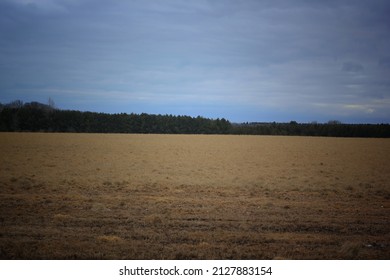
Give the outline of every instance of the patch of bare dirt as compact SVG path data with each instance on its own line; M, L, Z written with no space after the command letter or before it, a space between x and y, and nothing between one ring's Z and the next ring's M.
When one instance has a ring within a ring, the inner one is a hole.
M56 134L22 133L0 133L0 258L5 259L390 259L390 165L390 141L386 139L365 139L290 137L173 135Z

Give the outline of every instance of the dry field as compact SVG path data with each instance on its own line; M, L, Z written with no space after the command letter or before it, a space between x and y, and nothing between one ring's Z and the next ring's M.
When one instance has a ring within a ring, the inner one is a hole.
M0 258L5 259L390 259L390 139L363 139L290 137L171 135L67 134L0 133Z

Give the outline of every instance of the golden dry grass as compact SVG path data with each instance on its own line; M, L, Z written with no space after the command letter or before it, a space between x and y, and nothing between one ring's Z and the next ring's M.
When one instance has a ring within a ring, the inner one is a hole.
M22 133L0 133L0 258L7 259L390 259L390 164L390 139L364 139L289 137L172 135L55 134Z

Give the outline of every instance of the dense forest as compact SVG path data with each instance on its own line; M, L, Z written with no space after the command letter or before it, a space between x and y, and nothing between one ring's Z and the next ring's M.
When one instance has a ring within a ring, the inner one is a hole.
M165 115L124 113L114 114L55 109L54 102L49 101L48 105L37 102L24 103L18 100L7 104L0 104L0 131L64 132L111 133L152 133L175 134L235 134L258 135L290 135L313 136L360 137L390 137L390 124L343 124L338 121L330 121L326 123L298 123L294 121L286 123L249 123L233 124L224 118L210 119L199 116L198 117Z
M90 112L83 112L71 110L63 110L57 109L53 106L36 102L26 103L19 101L14 101L9 104L4 105L0 105L0 131L69 132L108 133L154 133L177 134L226 134L231 132L231 123L223 118L214 120L201 117L200 116L195 118L187 116L159 115L149 114L144 113L140 114L129 114L123 113L117 114L113 114Z

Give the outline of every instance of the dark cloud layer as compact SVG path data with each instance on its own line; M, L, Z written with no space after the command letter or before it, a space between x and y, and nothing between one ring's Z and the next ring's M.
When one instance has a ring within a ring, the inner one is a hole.
M113 112L139 112L202 115L212 117L226 117L234 121L288 121L292 119L303 121L338 119L348 122L390 122L390 67L388 51L390 47L390 3L386 1L214 1L203 0L191 1L167 0L161 1L21 0L0 1L0 103L18 98L26 100L46 100L50 95L60 107Z
M343 71L348 72L356 73L358 72L362 72L364 69L363 65L359 64L360 63L348 62L344 62L342 68Z

